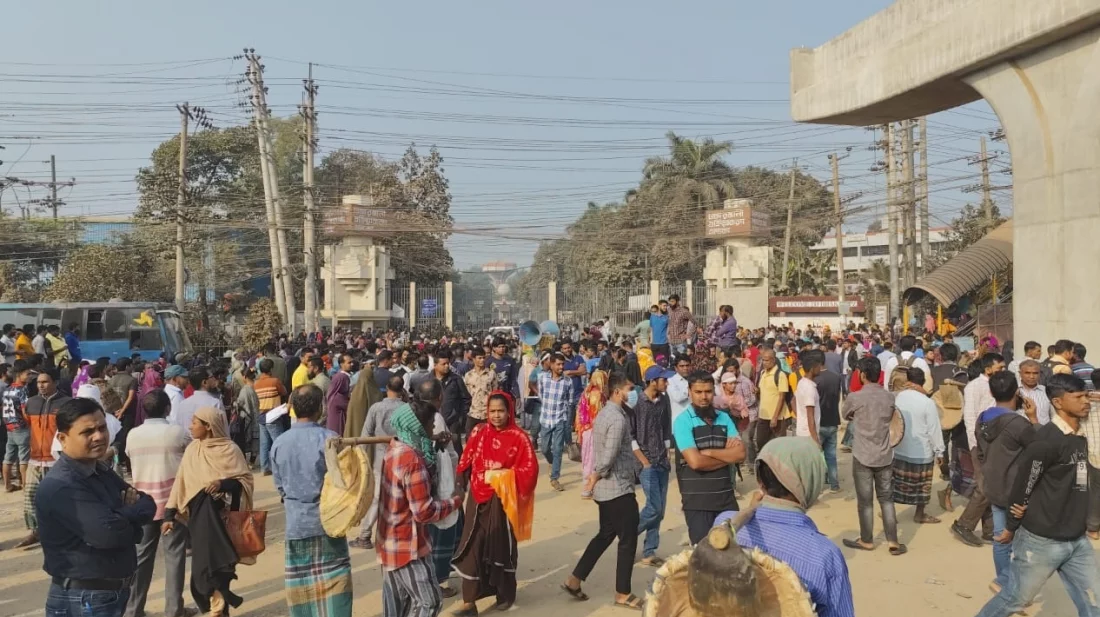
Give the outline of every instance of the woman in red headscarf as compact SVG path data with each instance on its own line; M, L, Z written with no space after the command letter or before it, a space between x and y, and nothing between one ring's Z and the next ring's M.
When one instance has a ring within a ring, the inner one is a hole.
M507 610L515 601L518 558L517 542L530 538L533 515L534 493L538 475L537 459L529 437L515 422L514 402L510 394L495 390L488 399L487 422L477 425L471 433L458 465L458 473L469 473L469 493L461 541L453 562L455 570L462 579L463 606L453 614L459 617L471 617L478 614L475 602L479 599L495 595L497 610Z

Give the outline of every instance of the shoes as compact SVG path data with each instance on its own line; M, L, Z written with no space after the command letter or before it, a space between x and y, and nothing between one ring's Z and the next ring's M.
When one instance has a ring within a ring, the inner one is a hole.
M558 480L551 480L550 484L553 489L558 492L562 492L565 490Z
M982 547L984 543L973 531L967 530L958 525L958 521L951 524L950 531L955 537L963 543L973 547Z
M373 550L374 546L370 538L359 538L348 542L348 545L353 548L361 549L366 550Z
M265 470L262 475L265 476L272 476L273 474L274 473L270 470Z

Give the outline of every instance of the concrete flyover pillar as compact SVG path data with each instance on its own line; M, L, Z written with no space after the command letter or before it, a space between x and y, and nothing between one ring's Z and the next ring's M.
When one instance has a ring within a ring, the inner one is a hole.
M659 304L660 298L660 284L659 280L651 280L649 283L650 294L649 292L650 300L650 306Z
M680 301L681 305L689 307L691 310L693 315L698 315L697 309L694 305L694 290L693 281L689 280L684 282L684 296ZM696 325L702 325L701 323Z
M550 321L557 322L557 285L556 281L548 281L548 318Z
M454 326L453 288L453 281L446 281L444 285L445 301L445 324L447 329L453 330Z
M409 298L408 302L409 304L408 322L410 328L415 328L418 314L418 303L416 295L416 282L409 282Z
M980 93L995 110L1006 133L1012 160L1014 195L1013 219L1015 256L1013 266L1015 343L1020 350L1024 341L1034 340L1048 346L1062 337L1082 342L1090 349L1100 349L1100 289L1081 268L1082 264L1096 262L1100 237L1100 137L1100 30L1094 29L963 77L964 81Z

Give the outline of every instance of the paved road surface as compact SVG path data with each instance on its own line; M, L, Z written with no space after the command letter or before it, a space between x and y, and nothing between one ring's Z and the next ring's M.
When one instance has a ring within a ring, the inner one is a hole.
M844 549L853 583L857 615L890 614L894 616L971 616L990 596L988 585L994 575L990 548L968 548L952 538L948 530L951 514L940 525L917 525L912 522L912 506L899 507L901 538L911 551L906 555L892 558L883 547L870 553ZM538 490L534 538L520 546L519 595L515 610L536 617L560 617L565 609L574 617L626 615L625 611L610 606L613 589L615 549L609 549L585 586L592 599L584 604L576 603L557 588L597 528L597 506L579 498L580 465L567 462L563 471L564 493L553 493L544 474ZM10 548L23 534L21 493L0 494L0 599L0 617L28 617L42 615L47 584L40 550L24 551ZM233 587L246 601L235 616L256 617L286 615L283 587L283 512L270 478L257 477L257 506L269 509L268 549L255 566L237 568L240 579ZM828 496L810 511L819 528L839 544L840 538L859 535L850 472L850 455L841 454L842 493ZM357 617L372 617L381 614L380 570L373 552L352 551ZM668 555L681 549L686 537L676 485L672 483L660 554ZM1027 611L1032 616L1067 617L1076 613L1057 577L1043 589L1042 601ZM163 565L158 563L146 611L155 616L163 609ZM639 566L635 568L634 591L641 595L652 580L654 570ZM445 604L444 615L454 608L452 599ZM940 515L938 506L931 506L929 514ZM882 543L881 528L875 541ZM493 603L489 598L481 609ZM955 515L962 511L957 502Z

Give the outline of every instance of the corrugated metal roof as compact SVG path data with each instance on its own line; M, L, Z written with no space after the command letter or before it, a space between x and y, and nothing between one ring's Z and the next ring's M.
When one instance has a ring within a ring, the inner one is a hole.
M950 305L970 291L987 282L998 272L1011 265L1013 256L1013 222L1009 220L996 228L980 240L960 253L912 286L904 291L904 300L909 303L915 303L929 294L945 307Z

